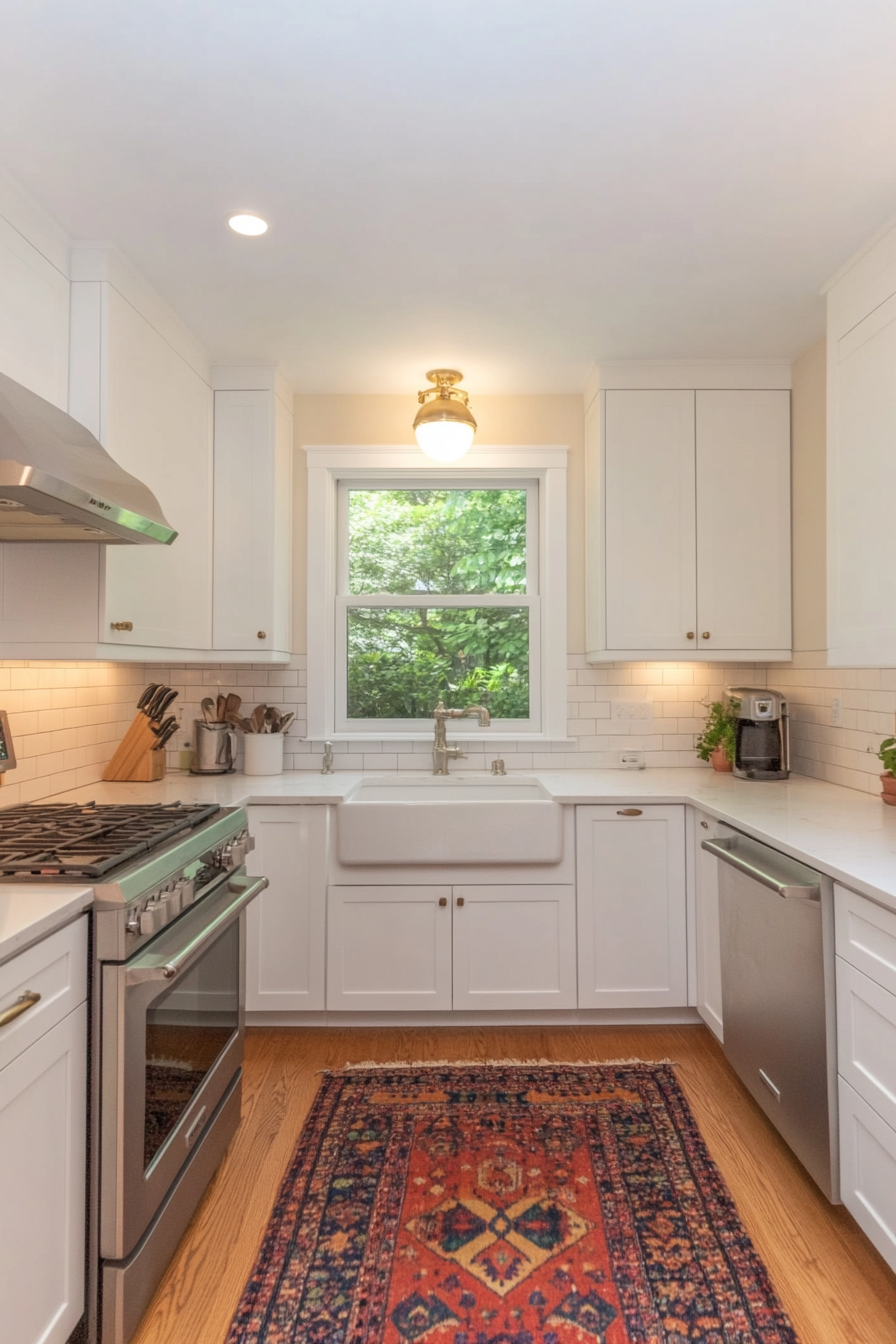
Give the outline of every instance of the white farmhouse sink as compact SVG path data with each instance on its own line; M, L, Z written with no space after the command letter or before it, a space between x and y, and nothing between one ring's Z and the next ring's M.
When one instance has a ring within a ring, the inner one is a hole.
M339 859L344 863L384 864L555 863L562 858L562 811L536 779L524 777L456 776L372 777L361 781L337 808L337 839Z

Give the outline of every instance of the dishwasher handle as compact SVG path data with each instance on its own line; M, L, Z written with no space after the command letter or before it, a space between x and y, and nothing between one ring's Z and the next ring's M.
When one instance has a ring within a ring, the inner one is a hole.
M717 840L705 839L700 843L703 849L786 899L800 899L821 902L821 885L819 880L802 882L787 874L770 871L773 865L762 866L755 858L738 852L736 837ZM808 874L810 870L802 870Z

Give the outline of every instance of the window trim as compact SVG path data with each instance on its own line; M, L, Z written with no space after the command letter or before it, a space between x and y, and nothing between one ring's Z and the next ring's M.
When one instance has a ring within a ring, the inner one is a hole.
M567 741L566 702L566 447L474 447L454 469L434 465L416 446L309 446L305 448L308 468L307 690L308 740L427 741L432 732L394 725L403 721L384 721L371 728L368 720L344 729L337 721L337 615L342 599L337 600L340 482L388 487L428 478L434 486L490 485L538 483L537 586L539 617L536 621L539 670L531 679L531 695L539 697L540 726L506 721L490 730L479 730L472 721L464 720L462 737L467 740L487 731L489 740ZM397 595L389 595L389 605L402 605Z

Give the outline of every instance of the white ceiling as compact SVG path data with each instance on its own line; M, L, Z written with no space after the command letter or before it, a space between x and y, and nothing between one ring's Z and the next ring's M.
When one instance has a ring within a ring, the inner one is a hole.
M891 0L452 0L252 0L4 0L0 12L0 162L77 238L112 240L133 260L217 359L275 359L301 392L413 392L433 364L461 367L471 392L577 392L593 359L793 356L824 329L819 287L896 207L896 4ZM255 210L270 220L270 234L256 241L230 235L224 219L237 208Z

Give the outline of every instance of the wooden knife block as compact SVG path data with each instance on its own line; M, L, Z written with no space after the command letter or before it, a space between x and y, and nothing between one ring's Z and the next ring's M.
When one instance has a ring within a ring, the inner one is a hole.
M155 740L150 721L144 713L138 712L104 771L102 777L104 781L113 782L133 781L138 782L150 782L164 778L166 773L166 753L164 749L153 750Z

